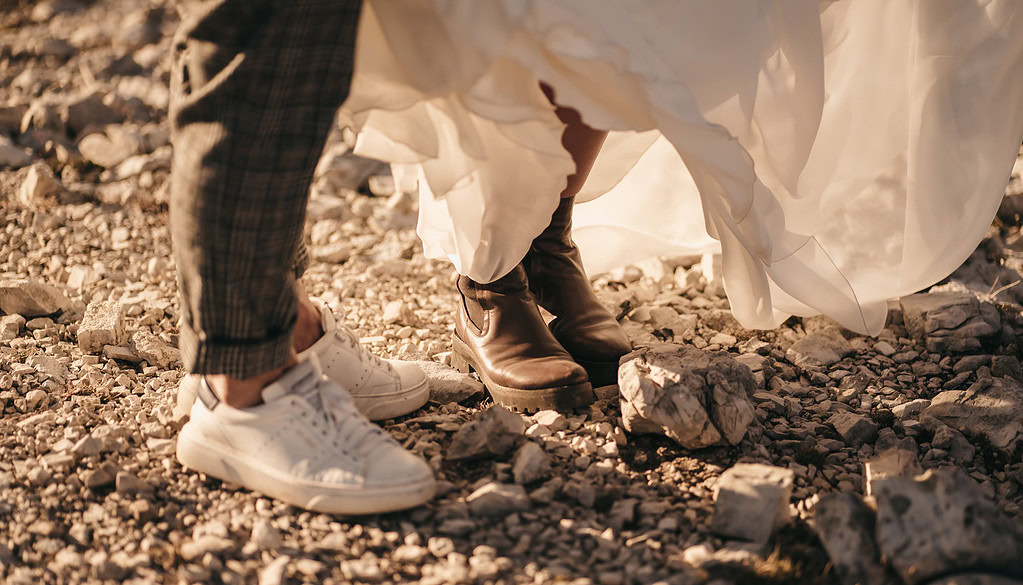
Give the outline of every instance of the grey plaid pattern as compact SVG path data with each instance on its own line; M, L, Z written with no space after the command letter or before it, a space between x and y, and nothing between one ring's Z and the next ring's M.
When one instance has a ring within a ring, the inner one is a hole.
M348 95L361 0L217 0L202 3L187 14L175 39L171 113L173 149L171 227L177 265L183 318L179 344L187 371L246 378L282 365L288 357L297 310L294 281L308 261L302 241L305 212L312 174L339 106Z

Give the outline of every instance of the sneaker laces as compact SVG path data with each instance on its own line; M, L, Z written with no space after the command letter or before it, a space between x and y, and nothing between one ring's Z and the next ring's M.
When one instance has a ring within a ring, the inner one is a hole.
M307 401L313 412L312 426L317 427L321 424L327 429L333 431L331 440L334 447L343 452L366 456L378 447L388 443L396 443L392 437L359 413L347 391L339 388L320 373L317 369L313 369L310 374L297 381L293 387L293 392Z
M384 369L393 374L394 370L393 365L371 352L362 345L354 331L345 326L339 324L334 327L334 335L345 344L354 350L359 356L361 361L365 362L368 361L379 369Z
M334 314L327 304L319 299L315 300L320 312L328 314L331 325L324 325L324 329L331 329L335 337L354 351L362 362L369 362L378 369L383 369L395 376L397 375L392 364L369 351L361 344L355 332L342 323L345 315L343 311L339 316Z

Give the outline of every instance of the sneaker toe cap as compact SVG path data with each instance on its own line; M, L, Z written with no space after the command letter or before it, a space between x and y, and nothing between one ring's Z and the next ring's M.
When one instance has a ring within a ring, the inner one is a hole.
M433 485L434 481L433 472L427 462L410 452L398 447L393 447L374 454L365 472L366 488L386 488L398 486Z
M401 390L407 391L418 388L426 384L427 380L426 376L422 369L412 362L399 360L388 360L399 377Z

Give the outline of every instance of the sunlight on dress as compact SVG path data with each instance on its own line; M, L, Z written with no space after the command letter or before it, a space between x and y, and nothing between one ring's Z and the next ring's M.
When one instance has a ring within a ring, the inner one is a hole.
M558 102L579 110L587 124L612 131L577 204L575 235L591 273L660 255L721 250L725 288L735 317L746 327L773 328L790 315L827 314L855 332L876 333L884 326L887 299L917 291L947 276L974 250L994 216L1023 137L1023 8L1017 0L907 0L898 2L723 0L714 1L472 0L367 0L359 34L355 79L342 115L360 132L356 152L400 164L419 178L421 205L419 231L429 256L451 259L459 272L484 283L500 277L522 259L533 238L545 228L574 164L559 142L563 126L538 87L540 79L554 88Z

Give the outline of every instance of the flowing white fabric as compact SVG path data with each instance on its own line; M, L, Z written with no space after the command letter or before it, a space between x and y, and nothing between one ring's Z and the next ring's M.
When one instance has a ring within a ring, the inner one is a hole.
M450 258L460 272L485 283L512 269L547 223L574 164L559 142L563 127L537 85L540 79L554 88L558 102L579 110L587 124L612 131L577 204L575 236L591 271L667 253L706 251L720 246L725 287L734 315L746 327L773 328L790 315L827 314L852 330L874 334L884 326L886 299L920 290L948 275L973 251L994 216L1023 136L1023 3L1018 0L842 0L831 2L792 0L367 0L359 33L355 79L343 113L360 133L357 152L404 165L419 176L421 203L419 231L429 256Z

